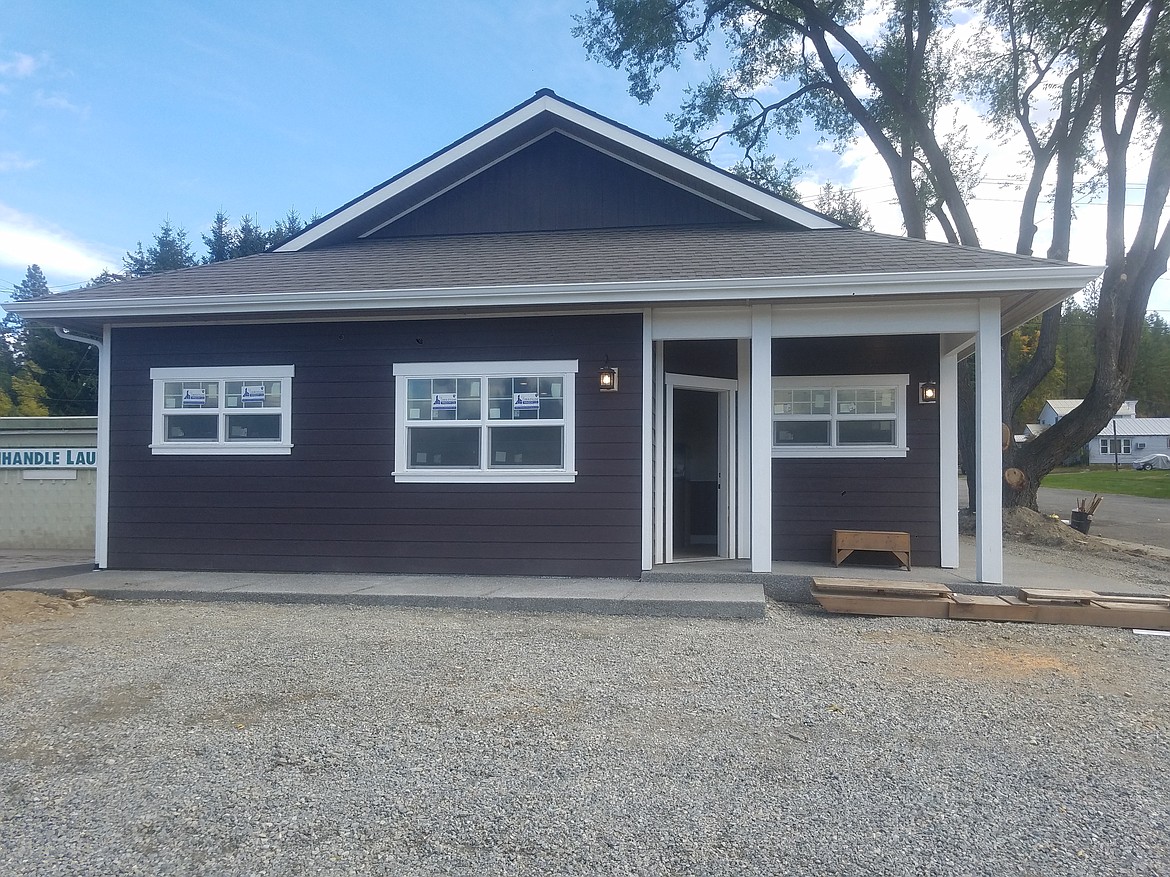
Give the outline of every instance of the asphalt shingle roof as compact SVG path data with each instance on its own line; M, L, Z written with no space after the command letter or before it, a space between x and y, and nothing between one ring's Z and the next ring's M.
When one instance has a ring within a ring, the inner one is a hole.
M584 230L369 240L305 251L265 254L59 294L54 299L78 301L208 295L381 290L415 290L528 285L711 279L736 279L924 271L986 270L1052 267L1060 263L1010 254L846 229L788 230L769 225L745 223L736 225Z

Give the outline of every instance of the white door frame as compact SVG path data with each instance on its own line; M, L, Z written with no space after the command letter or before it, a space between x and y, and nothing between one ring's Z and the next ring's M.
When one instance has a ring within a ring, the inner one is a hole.
M718 513L717 558L732 558L736 556L738 512L737 484L737 448L736 433L738 380L666 373L665 378L663 443L659 457L663 462L660 481L662 488L660 495L664 509L662 533L662 556L667 563L674 562L673 536L674 508L673 474L674 468L674 392L676 388L717 393L719 401L718 422Z

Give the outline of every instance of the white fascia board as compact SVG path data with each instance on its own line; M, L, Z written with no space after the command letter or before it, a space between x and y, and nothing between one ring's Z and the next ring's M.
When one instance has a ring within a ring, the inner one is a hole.
M1081 266L1059 266L1050 268L1024 268L783 277L539 284L480 287L322 291L116 298L65 301L43 300L16 303L10 308L22 318L51 319L107 318L264 312L269 314L319 311L389 310L584 305L588 306L733 301L848 299L942 295L988 295L1039 290L1075 291L1096 277L1100 270Z
M279 247L273 252L294 252L305 248L422 181L431 175L460 160L543 112L548 112L677 169L694 178L722 189L735 196L809 229L842 227L837 223L778 198L709 166L660 145L640 135L612 124L552 97L545 95L520 108L497 122L375 190Z

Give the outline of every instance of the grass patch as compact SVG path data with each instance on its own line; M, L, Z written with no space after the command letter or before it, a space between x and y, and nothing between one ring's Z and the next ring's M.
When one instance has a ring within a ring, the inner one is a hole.
M1076 490L1090 497L1093 493L1137 496L1170 500L1170 470L1141 471L1130 468L1115 471L1111 467L1107 469L1057 469L1042 479L1042 487Z

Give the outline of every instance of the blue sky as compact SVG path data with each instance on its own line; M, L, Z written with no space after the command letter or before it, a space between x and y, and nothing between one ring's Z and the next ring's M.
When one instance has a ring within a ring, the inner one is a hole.
M0 296L23 278L27 264L38 261L54 289L75 285L106 268L120 269L123 254L140 240L147 245L164 219L185 228L202 256L201 235L221 208L235 220L247 212L267 227L293 207L304 216L331 210L521 102L543 87L655 137L670 133L663 115L677 107L684 83L701 80L709 65L696 63L665 77L660 97L646 108L627 95L625 74L589 61L569 30L586 0L432 0L426 3L343 2L320 4L209 0L193 3L68 2L7 0L0 18ZM824 179L860 188L872 202L879 230L899 233L896 212L889 209L887 179L862 155L835 156L810 137L787 146L788 155L809 166L809 192ZM986 207L1011 213L1014 204L999 191L989 193ZM1151 305L1170 313L1170 285L1163 281ZM1101 259L1091 239L1073 258L1088 263ZM1010 249L1013 241L993 237L985 244ZM716 157L729 165L734 154Z

